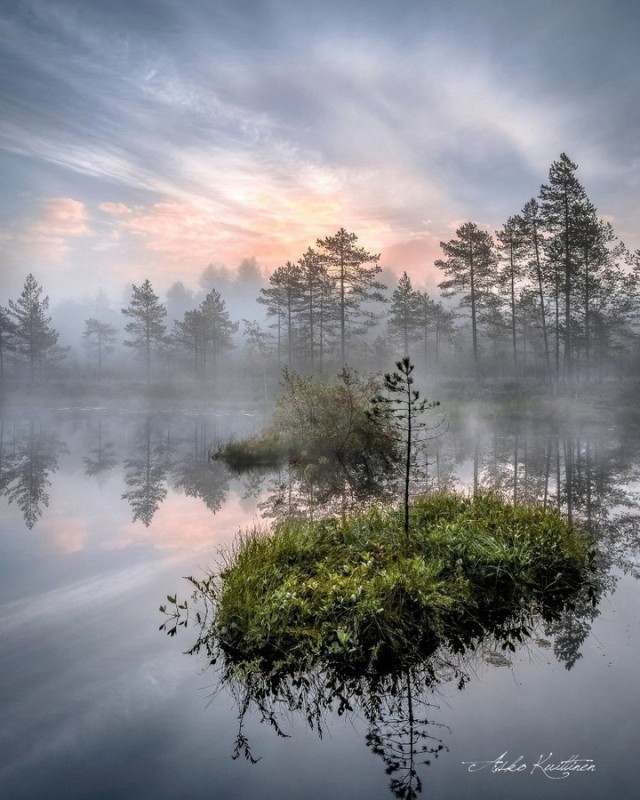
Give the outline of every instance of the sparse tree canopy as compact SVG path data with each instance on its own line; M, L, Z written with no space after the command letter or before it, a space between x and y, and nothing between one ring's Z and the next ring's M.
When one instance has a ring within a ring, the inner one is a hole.
M382 270L378 263L380 256L372 254L357 245L358 238L355 233L349 233L342 227L336 234L317 241L323 263L328 273L334 280L337 288L340 330L340 356L342 364L346 363L347 337L362 334L380 318L372 309L370 304L376 302L381 303L387 301L384 295L385 285L375 278Z
M166 310L153 290L150 282L147 278L141 286L132 285L132 295L130 303L127 308L122 309L122 313L131 320L125 327L125 331L131 338L124 341L125 345L134 349L144 361L146 367L147 383L150 384L151 378L151 362L152 352L164 343L166 335L166 326L164 320L166 316Z
M456 230L456 239L440 243L446 259L436 260L435 265L444 271L449 278L439 284L445 297L460 295L460 307L470 308L474 368L477 376L479 372L479 349L478 326L481 311L490 304L490 287L495 280L496 255L493 241L490 235L472 222L467 222Z
M32 381L36 374L47 362L48 358L61 354L56 349L58 334L51 325L51 318L47 315L49 304L49 297L40 298L43 290L32 274L28 274L22 292L17 301L9 300L8 315L12 324L10 329L15 350L26 360Z
M409 534L409 506L411 477L416 449L424 442L424 432L428 425L419 417L426 411L439 406L440 402L421 399L419 391L412 388L414 383L413 372L415 368L407 356L396 363L396 371L384 374L384 388L388 394L377 393L371 400L372 410L368 412L369 418L376 423L389 426L390 420L396 429L404 460L403 473L404 532L407 538ZM432 433L443 427L444 419L429 428Z
M232 322L220 293L212 289L197 309L186 312L182 321L176 322L174 326L173 341L179 346L193 352L196 375L206 382L209 361L216 371L219 357L226 351L233 347L233 334L238 330L238 323Z
M392 295L388 320L388 325L392 334L402 342L403 356L409 356L409 345L420 337L423 318L423 299L420 293L414 290L410 279L405 271L399 280L397 286Z
M101 376L104 356L112 352L117 332L114 326L91 317L85 323L85 328L83 332L83 337L87 345L94 350L97 357L97 361L98 375Z

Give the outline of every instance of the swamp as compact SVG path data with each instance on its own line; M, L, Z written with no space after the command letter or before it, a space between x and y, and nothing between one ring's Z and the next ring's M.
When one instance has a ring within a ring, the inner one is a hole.
M516 401L446 402L428 414L447 415L446 428L425 442L424 460L412 477L411 537L429 532L429 547L405 540L398 494L344 457L337 465L324 453L288 451L253 465L224 462L225 447L264 439L274 418L259 407L155 410L98 407L8 408L0 425L3 525L0 593L4 721L2 787L6 797L100 798L247 797L487 797L558 797L569 788L585 798L600 798L613 780L629 795L636 777L626 755L635 738L635 669L639 652L638 597L640 430L624 414L557 397L523 404ZM514 531L520 518L529 534L535 515L546 538L524 535L535 556L502 541L496 532L506 514ZM324 553L311 572L295 573L300 535ZM273 586L252 598L250 584L263 581L271 541L278 542ZM242 550L260 571L244 585L237 568ZM236 594L216 619L221 574ZM248 630L238 628L238 603L246 605Z

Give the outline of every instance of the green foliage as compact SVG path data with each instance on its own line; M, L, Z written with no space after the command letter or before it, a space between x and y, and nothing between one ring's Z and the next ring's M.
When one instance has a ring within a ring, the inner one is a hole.
M381 506L343 520L287 521L278 525L270 536L256 531L242 536L220 575L209 577L204 595L216 605L210 626L203 629L208 651L214 660L221 655L233 673L271 675L327 668L353 674L397 672L431 656L444 641L453 650L464 650L471 637L482 635L487 626L502 633L503 648L515 649L513 642L528 634L523 608L551 618L583 584L593 557L587 539L553 510L509 504L494 494L471 499L457 494L441 493L418 498L411 506L410 538L405 540L402 512Z
M166 337L166 326L164 321L166 316L166 310L153 289L149 279L145 280L139 287L132 283L132 293L129 305L121 310L123 315L131 319L124 328L129 337L124 342L125 346L133 348L146 365L147 383L151 381L151 352L164 344Z
M404 463L403 477L404 493L404 529L407 536L409 527L409 502L411 475L414 464L415 451L424 442L425 432L431 439L442 431L444 419L432 426L428 426L420 417L423 413L440 405L439 401L429 401L420 398L420 392L412 388L414 381L413 375L414 367L407 355L395 364L398 370L384 375L384 388L389 392L387 396L378 394L372 398L372 408L366 415L377 425L386 425L387 429L391 428L390 422L398 429Z
M300 375L285 369L283 375L286 390L278 400L271 424L258 435L241 441L228 443L218 451L217 456L236 469L264 464L276 464L288 459L303 466L321 459L337 460L346 470L362 468L369 472L384 470L395 460L396 452L395 432L392 419L380 428L368 416L370 397L381 388L374 379L363 379L344 369L335 380Z
M22 292L17 301L9 300L8 308L0 314L2 321L3 339L7 339L12 349L23 358L28 366L31 379L33 380L37 372L41 370L46 363L64 357L64 351L57 346L58 334L51 325L51 319L48 315L49 297L41 297L43 290L33 275L29 274L25 280Z

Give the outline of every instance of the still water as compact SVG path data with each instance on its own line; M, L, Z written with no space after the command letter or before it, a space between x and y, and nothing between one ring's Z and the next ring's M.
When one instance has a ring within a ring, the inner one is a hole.
M513 653L482 650L466 660L464 689L454 679L416 693L410 731L400 708L391 709L376 731L361 714L325 711L322 739L301 717L290 713L279 720L285 737L254 713L243 720L243 731L258 762L231 758L237 740L239 707L229 692L217 690L216 675L200 657L183 655L192 643L190 628L171 639L157 630L163 620L157 609L168 593L189 596L185 575L199 575L216 563L217 549L231 543L237 531L273 512L269 488L292 503L305 488L295 474L234 476L209 456L219 442L259 430L263 419L245 412L196 414L177 411L154 414L73 408L6 415L0 425L0 798L57 800L200 798L389 798L414 796L422 785L421 796L432 798L592 798L637 796L640 704L637 675L640 652L639 513L640 435L619 427L535 422L459 422L431 446L424 486L496 487L513 497L557 504L598 531L601 553L600 594L596 607L582 609L551 629L541 629ZM548 767L573 758L585 771L557 771ZM418 742L432 752L410 758L407 754Z

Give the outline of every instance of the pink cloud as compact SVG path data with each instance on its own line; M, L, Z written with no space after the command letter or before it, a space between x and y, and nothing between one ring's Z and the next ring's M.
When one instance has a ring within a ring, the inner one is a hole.
M405 270L416 288L426 285L432 287L443 279L440 271L434 267L433 262L442 256L440 245L440 237L424 232L406 240L394 243L383 249L380 263L388 269L399 276Z
M15 245L24 250L32 258L58 265L63 263L69 255L72 241L94 235L85 204L70 197L51 197L42 202L40 216L21 230L6 237L6 241L12 240Z
M92 231L90 227L86 206L81 202L68 197L54 197L46 200L43 204L43 216L30 228L33 234L46 238L51 237L57 239L71 237L92 235Z

